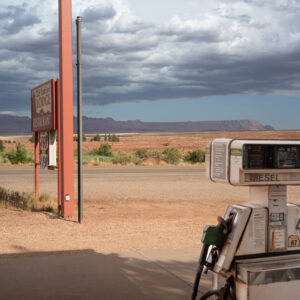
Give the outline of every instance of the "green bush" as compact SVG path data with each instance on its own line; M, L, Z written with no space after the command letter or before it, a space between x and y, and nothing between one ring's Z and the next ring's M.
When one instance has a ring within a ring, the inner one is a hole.
M107 134L105 133L104 137L104 141L113 142L119 142L120 140L119 136L118 136L115 134L109 134L111 133Z
M6 154L7 159L13 164L24 163L34 162L32 155L30 155L23 144L17 142L16 151L14 150L11 151Z
M95 154L102 156L111 156L113 155L111 151L111 145L110 145L106 143L102 144L101 144L98 150L95 151Z
M4 152L5 151L5 147L3 142L4 141L0 140L0 152Z
M113 163L115 164L119 164L124 165L132 163L136 164L140 164L141 163L141 159L134 155L119 152L115 156L114 154Z
M164 150L163 153L164 156L163 157L166 162L170 164L178 164L182 157L178 149L174 148L168 148Z
M187 163L188 162L195 164L193 163L200 163L205 161L205 151L199 149L188 152L184 157L184 159Z
M82 136L82 140L83 142L87 141L86 135L84 133ZM78 136L76 135L73 136L73 141L78 141Z
M101 136L98 134L96 134L93 138L92 140L95 141L100 141L101 140Z
M149 150L147 153L148 157L160 158L161 157L161 153L159 151L155 150Z
M110 141L113 142L119 142L119 136L115 135L117 134L112 134L110 137Z
M135 155L139 158L142 159L148 157L148 154L146 149L139 149L135 151Z
M30 136L29 140L31 143L35 143L35 134L33 133L31 137Z

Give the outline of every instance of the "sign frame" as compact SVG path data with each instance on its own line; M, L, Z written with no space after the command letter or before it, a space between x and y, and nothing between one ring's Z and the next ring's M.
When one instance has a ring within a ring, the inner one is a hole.
M56 109L57 107L56 100L55 81L56 83L57 79L51 79L39 85L32 89L31 90L31 130L34 132L39 132L46 131L55 130L57 129L56 114ZM37 101L34 94L39 92L43 94L43 88L47 89L47 85L50 85L50 89L48 95L50 102L50 112L45 113L41 113L36 111L36 101ZM42 117L47 117L49 121L44 125L36 125L37 119Z

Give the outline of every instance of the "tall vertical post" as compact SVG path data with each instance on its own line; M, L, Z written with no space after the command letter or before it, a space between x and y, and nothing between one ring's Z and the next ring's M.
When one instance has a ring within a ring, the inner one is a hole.
M39 133L37 132L34 133L35 137L35 198L38 199L39 197Z
M77 46L77 119L78 125L77 123L78 135L78 222L81 223L83 216L83 191L82 168L82 85L81 68L82 64L81 59L81 25L82 19L79 15L76 20Z
M60 109L61 104L60 99L60 81L58 78L55 83L55 87L56 97L55 96L56 102L57 124L57 137L58 143L57 141L58 147L58 171L57 175L58 183L57 188L58 186L58 214L61 215L62 213L62 199L61 186L62 182L61 169L61 116Z
M72 58L72 0L59 0L59 36L60 68L60 99L61 103L60 108L61 134L60 138L61 156L61 184L62 213L63 217L72 217L74 214L74 172L73 149L73 81Z

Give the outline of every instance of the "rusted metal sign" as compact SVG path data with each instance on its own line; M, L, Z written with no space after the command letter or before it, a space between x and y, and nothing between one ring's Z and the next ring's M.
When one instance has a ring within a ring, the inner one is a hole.
M42 132L39 132L39 163L40 169L55 168L56 166L56 132L54 131L46 131Z
M48 132L42 132L40 133L39 134L39 155L40 169L46 169L48 168L49 160L49 137Z
M31 111L32 131L36 132L38 131L42 131L55 130L56 128L55 111L56 113L55 106L55 83L56 79L52 79L36 87L31 90Z

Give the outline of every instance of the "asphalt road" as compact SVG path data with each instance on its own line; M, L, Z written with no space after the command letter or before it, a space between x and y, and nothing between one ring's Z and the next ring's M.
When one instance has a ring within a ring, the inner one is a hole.
M196 174L200 175L204 175L205 171L205 167L201 166L136 166L100 166L83 166L83 175L90 176L98 176L110 174L118 175L125 174L143 174L151 176L157 174L161 175L165 174L166 176L173 175L173 176L180 175L193 176ZM33 166L0 166L0 176L16 176L20 177L27 176L32 176L34 171ZM40 170L40 176L52 176L56 174L56 171L50 170ZM76 167L74 171L76 177L77 172Z
M104 166L85 166L83 169L83 185L84 197L91 200L104 199L112 199L116 200L125 199L142 199L149 200L155 198L155 195L159 199L167 199L168 195L172 194L181 199L185 198L186 193L183 190L190 190L196 187L199 183L205 179L205 167L201 166ZM33 166L0 166L0 186L12 190L27 192L34 192L34 170ZM40 192L44 192L49 194L56 198L57 194L57 171L45 170L41 170L39 178ZM74 171L75 185L75 192L77 181L77 170Z

